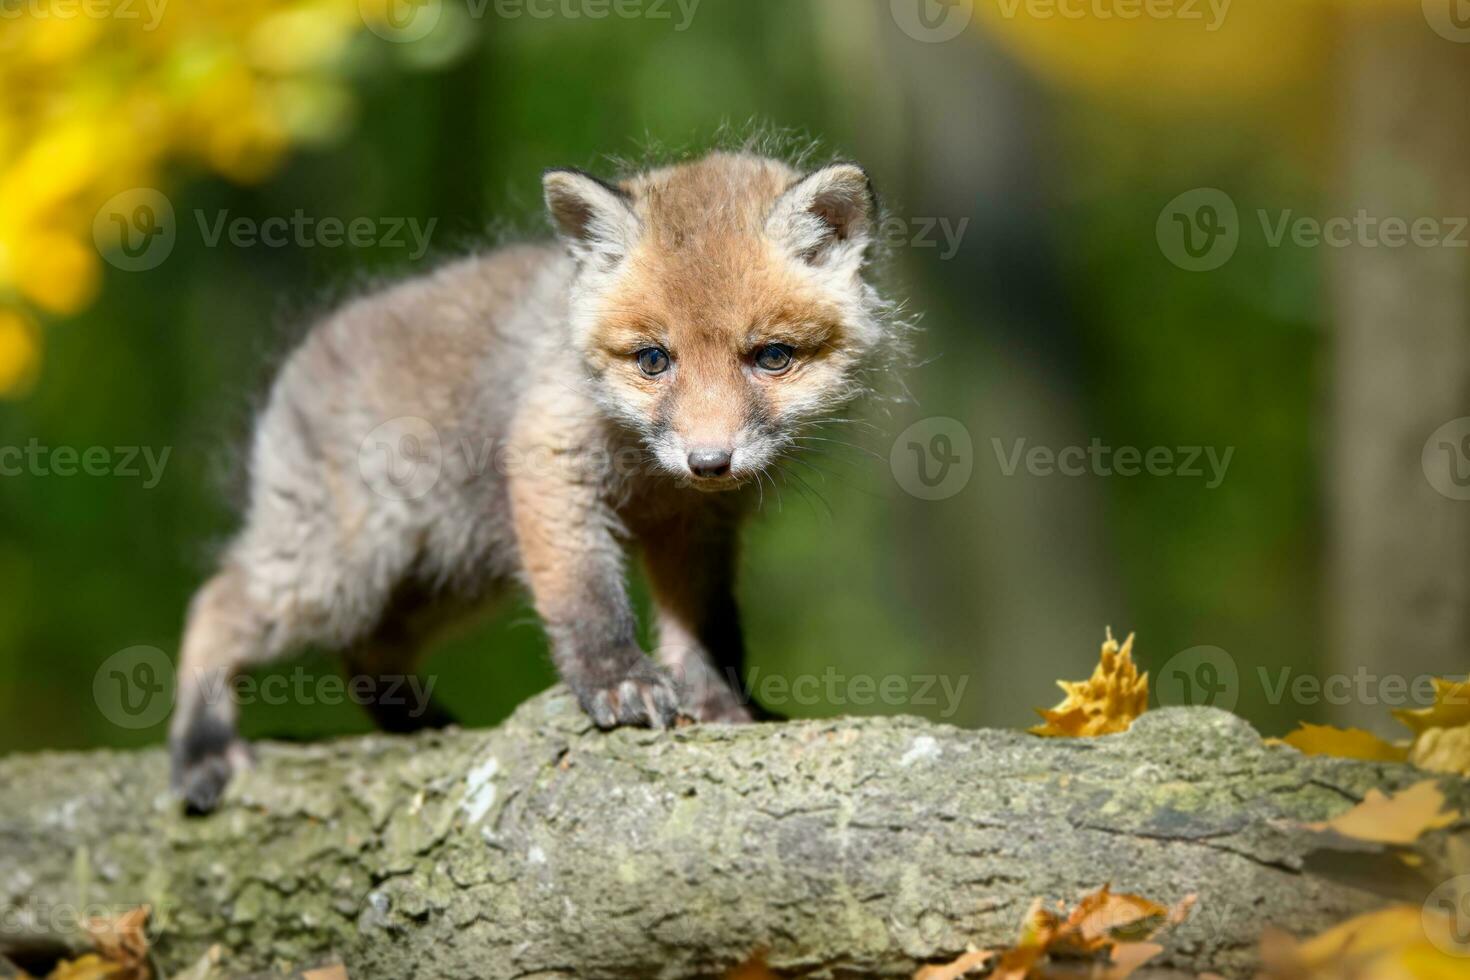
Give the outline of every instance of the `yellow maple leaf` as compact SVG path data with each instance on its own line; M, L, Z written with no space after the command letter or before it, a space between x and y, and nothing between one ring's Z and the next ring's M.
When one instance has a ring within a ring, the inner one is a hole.
M1408 756L1408 747L1390 743L1367 731L1355 728L1345 729L1302 722L1298 728L1279 741L1309 755L1320 755L1372 761L1403 762Z
M1082 682L1057 681L1067 697L1053 709L1037 709L1046 723L1029 729L1033 734L1052 737L1089 737L1126 731L1134 720L1146 710L1148 698L1148 674L1139 672L1132 659L1133 633L1119 646L1109 629L1101 651L1100 662L1089 680Z
M1430 980L1467 976L1466 962L1455 939L1454 924L1448 914L1405 903L1355 917L1308 940L1298 941L1276 930L1268 930L1262 942L1263 980L1343 980L1372 977L1376 980Z
M1433 678L1435 700L1426 708L1395 710L1392 715L1413 733L1413 740L1406 746L1387 742L1359 729L1341 729L1302 723L1298 730L1280 740L1308 754L1381 761L1406 761L1426 771L1470 776L1470 682Z
M1435 690L1435 701L1430 707L1422 709L1401 709L1393 712L1393 716L1419 736L1429 729L1458 727L1470 724L1470 681L1456 682L1441 678L1434 678L1433 683Z
M1445 810L1445 797L1433 780L1424 780L1389 797L1377 790L1370 790L1362 802L1329 821L1304 825L1309 829L1317 831L1330 830L1355 839L1379 843L1404 845L1411 844L1426 832L1448 826L1459 818L1459 813Z

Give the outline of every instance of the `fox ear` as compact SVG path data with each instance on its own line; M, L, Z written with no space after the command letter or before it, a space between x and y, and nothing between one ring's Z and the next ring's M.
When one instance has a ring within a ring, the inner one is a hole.
M872 242L878 206L875 194L866 170L854 164L842 163L814 172L792 185L777 202L767 222L767 234L813 267L855 262L860 266Z
M574 170L549 170L543 177L544 194L548 212L561 238L577 261L593 260L609 268L625 257L637 238L639 223L626 193L587 174Z

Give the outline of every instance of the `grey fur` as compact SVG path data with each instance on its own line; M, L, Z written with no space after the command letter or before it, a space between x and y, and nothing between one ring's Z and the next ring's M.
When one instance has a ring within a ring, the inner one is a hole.
M563 243L516 245L476 255L349 302L317 323L282 367L256 425L250 451L250 491L242 528L192 605L182 647L177 701L171 733L176 787L196 809L212 809L230 775L250 758L238 738L229 682L236 673L310 645L340 651L352 670L376 677L413 670L419 651L438 629L519 584L530 588L561 673L597 724L670 726L682 710L702 720L749 721L750 708L724 678L739 675L743 650L732 594L736 529L753 501L750 477L794 448L799 427L850 400L892 331L889 308L861 278L869 243L845 237L865 224L844 225L829 248L812 248L821 227L794 202L736 188L730 201L781 217L780 229L756 232L755 246L767 249L763 234L791 234L791 263L821 252L828 266L801 272L848 309L850 339L784 419L761 414L761 432L741 437L751 471L718 494L694 490L681 466L677 427L638 416L589 357L586 325L651 218L631 189L667 178L646 174L615 187L553 173L546 184ZM656 592L662 668L643 655L624 582L626 544L640 544ZM731 182L778 176L793 188L803 175L756 157L723 155L698 165L726 169ZM374 712L388 728L411 727L411 718ZM751 229L741 225L742 247L751 247ZM436 708L423 723L446 720Z

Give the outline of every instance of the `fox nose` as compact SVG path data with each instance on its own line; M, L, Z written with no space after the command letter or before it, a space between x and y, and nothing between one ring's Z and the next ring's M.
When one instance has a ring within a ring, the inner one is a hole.
M730 472L732 456L729 451L716 449L697 449L690 452L688 459L689 468L694 475L701 478L714 478L726 476Z

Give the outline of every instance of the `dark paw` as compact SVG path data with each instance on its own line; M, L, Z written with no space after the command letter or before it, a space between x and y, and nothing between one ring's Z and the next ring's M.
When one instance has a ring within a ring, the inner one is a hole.
M202 714L191 726L171 739L171 789L185 802L186 812L193 814L208 814L216 809L232 776L248 765L249 755L244 743L237 738L231 726Z
M645 659L618 680L578 687L577 694L583 709L598 727L607 730L625 726L641 726L661 729L672 728L680 716L680 700L672 677Z

